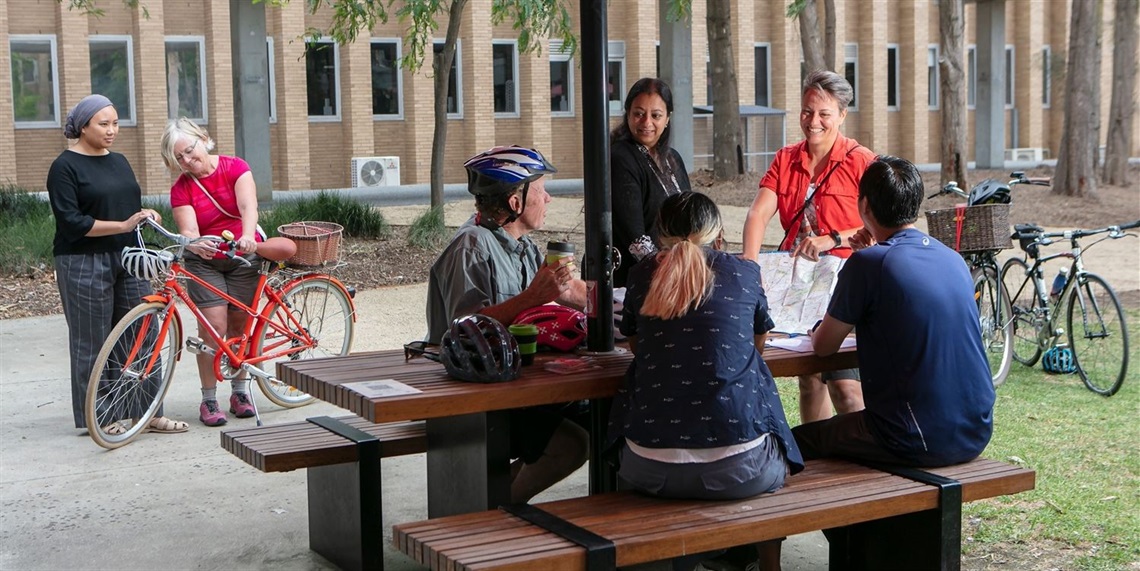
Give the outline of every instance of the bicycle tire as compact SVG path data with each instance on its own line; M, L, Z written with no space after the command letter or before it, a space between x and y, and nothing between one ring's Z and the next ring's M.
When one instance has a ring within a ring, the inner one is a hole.
M95 361L88 385L84 408L89 435L102 448L113 449L126 445L145 430L160 407L170 386L182 344L181 323L177 316L167 314L168 305L160 302L142 303L130 310L114 327L104 343ZM163 323L169 324L165 334L159 337Z
M280 295L283 302L270 308L263 312L276 327L269 323L263 323L255 334L255 356L276 350L286 339L278 334L279 329L292 330L294 326L288 315L293 314L297 321L319 345L281 358L264 361L258 365L264 371L276 376L276 364L283 361L344 355L351 349L354 335L354 307L343 285L333 278L322 275L309 275L290 281L281 288ZM285 383L257 377L258 385L269 400L280 406L291 408L305 405L312 401L313 397Z
M1012 358L1026 367L1034 367L1043 352L1039 342L1038 313L1043 310L1037 297L1033 280L1026 275L1029 267L1025 261L1019 258L1009 258L1002 267L1001 280L1010 302L1011 318Z
M1069 294L1067 316L1068 337L1077 371L1088 389L1109 398L1120 389L1127 372L1129 356L1129 341L1124 312L1116 294L1103 278L1095 274L1081 272Z
M978 306L983 345L991 371L991 378L994 388L1003 384L1010 370L1013 349L1012 342L1012 327L1009 317L1011 313L1008 296L1003 289L996 267L978 267L971 271L974 281L975 300Z

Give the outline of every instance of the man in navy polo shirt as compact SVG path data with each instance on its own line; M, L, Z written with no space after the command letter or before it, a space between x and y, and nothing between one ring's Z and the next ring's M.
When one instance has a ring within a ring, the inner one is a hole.
M822 357L837 352L844 337L857 328L857 348L866 409L798 426L792 431L805 459L831 456L918 467L944 466L968 461L980 455L992 435L992 411L995 395L982 340L972 278L958 253L914 228L924 190L920 174L910 161L883 155L867 168L860 183L858 207L865 226L862 243L874 244L855 253L841 271L826 315L812 332L814 352Z

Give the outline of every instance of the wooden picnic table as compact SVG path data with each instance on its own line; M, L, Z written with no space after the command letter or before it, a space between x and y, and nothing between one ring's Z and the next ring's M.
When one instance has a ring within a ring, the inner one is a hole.
M633 355L620 346L614 353L591 356L596 367L566 374L549 373L543 365L566 354L538 354L533 365L523 368L520 378L511 382L484 384L455 381L448 376L441 364L422 358L405 359L404 350L389 350L279 363L278 378L305 392L375 423L427 420L428 514L433 517L491 509L509 502L509 435L506 411L516 408L591 400L590 492L595 493L614 490L615 476L600 458L610 398L616 394ZM858 366L854 348L826 357L768 347L762 354L774 376L786 377ZM421 391L415 394L369 398L344 386L349 383L391 379Z

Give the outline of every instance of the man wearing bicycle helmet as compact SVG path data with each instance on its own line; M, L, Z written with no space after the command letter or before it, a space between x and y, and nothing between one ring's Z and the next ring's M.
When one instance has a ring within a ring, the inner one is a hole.
M545 190L544 176L557 171L539 151L517 146L498 146L472 157L464 164L468 174L468 189L475 197L476 213L459 228L430 270L427 302L428 342L439 344L455 317L479 313L505 324L513 323L519 312L554 301L580 309L585 303L585 282L574 277L572 258L563 258L555 263L545 264L541 252L529 235L543 226L550 197ZM559 407L539 407L510 411L511 457L519 459L512 464L511 501L524 502L573 472L585 462L588 445L587 432L558 413Z

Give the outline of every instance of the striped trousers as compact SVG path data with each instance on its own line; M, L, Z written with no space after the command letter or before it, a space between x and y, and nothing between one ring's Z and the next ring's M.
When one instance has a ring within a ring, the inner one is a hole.
M124 270L119 252L64 255L54 256L57 283L69 332L69 344L73 414L76 428L86 428L84 407L89 379L94 363L102 346L113 327L129 310L140 303L143 296L151 294L153 290L148 282L133 277ZM161 407L155 416L162 416Z

